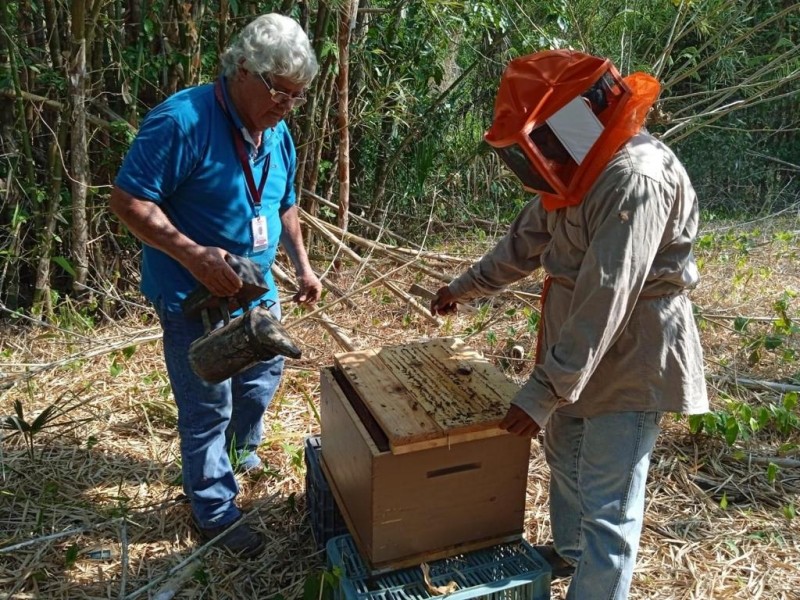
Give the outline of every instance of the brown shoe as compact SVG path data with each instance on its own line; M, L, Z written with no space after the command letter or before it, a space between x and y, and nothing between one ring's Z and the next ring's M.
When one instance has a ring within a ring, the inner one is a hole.
M241 524L236 526L215 542L214 546L224 549L237 556L248 559L258 556L263 550L266 544L265 535L246 524ZM202 539L208 541L215 538L224 531L230 528L232 524L206 528L200 527L195 520L195 525ZM237 521L241 520L240 516Z
M569 577L573 575L575 571L575 567L557 553L552 545L544 545L542 546L533 546L534 550L547 562L551 569L551 577L554 579Z

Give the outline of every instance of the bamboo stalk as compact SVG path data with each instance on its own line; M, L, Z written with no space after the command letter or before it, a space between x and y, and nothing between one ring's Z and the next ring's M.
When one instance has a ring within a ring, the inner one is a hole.
M339 57L339 64L337 84L338 94L338 116L337 120L339 140L338 147L338 166L339 202L337 214L337 224L343 231L347 231L348 227L350 192L350 152L349 117L349 52L351 32L354 26L357 6L357 2L353 0L347 0L341 8L338 37Z
M718 60L727 51L740 45L744 41L755 36L756 33L770 25L774 21L782 18L797 11L798 5L794 4L774 14L750 28L726 45L721 47L716 47L716 51L692 67L677 75L665 83L663 87L666 89L670 88L687 78L694 76L702 68L711 63Z
M732 112L746 108L751 108L761 103L775 101L777 97L768 97L769 92L799 78L798 74L788 77L779 76L768 85L758 79L787 62L792 55L797 53L797 48L792 48L743 80L734 88L729 88L726 92L722 93L706 108L705 112L683 119L664 133L663 137L667 138L684 129L703 117L712 117L703 123L685 132L674 141L677 141L684 138L699 127L707 125ZM739 93L742 87L751 85L760 87L758 96L742 100L736 100L727 105L721 105L724 101ZM689 110L696 105L691 105L682 110Z
M320 223L337 235L341 235L342 237L359 245L365 246L387 252L391 252L417 258L425 258L442 262L462 264L471 260L439 253L418 249L408 248L397 246L391 246L372 241L352 233L343 231L335 225L320 220ZM379 227L373 223L372 227ZM304 212L300 215L309 215Z
M287 324L285 329L290 329L309 319L317 316L332 306L341 302L348 298L355 296L382 283L386 279L396 274L403 269L408 267L410 263L405 263L381 275L375 279L360 287L351 291L345 296L337 299L327 304L304 315L298 319Z
M380 275L377 270L370 266L360 255L349 248L326 228L324 222L311 216L306 214L306 221L315 229L333 244L340 251L349 256L359 264L363 266L367 272L374 276ZM383 284L390 292L410 306L416 312L432 323L437 326L441 326L441 320L430 313L428 309L420 304L417 300L402 290L396 285L389 281L384 281Z
M342 347L345 351L352 352L357 349L351 339L345 334L343 329L333 322L327 314L323 312L319 317L319 321L323 327L327 330L340 347Z
M40 103L48 108L60 112L64 110L64 105L57 101L22 90L18 92L12 89L4 88L0 88L0 95L14 99L18 97L29 102ZM129 122L120 117L113 122L104 120L94 116L87 114L86 118L89 123L105 129L111 129L115 123L125 123L132 132L137 131ZM104 107L103 110L111 110Z
M720 383L730 384L753 390L767 390L783 394L795 392L800 392L800 385L785 384L774 382L737 377L722 376L710 378Z
M202 562L198 557L184 564L181 569L177 571L170 577L166 581L153 595L153 600L170 600L175 596L186 581L202 566Z
M60 71L63 67L63 60L61 46L60 28L58 26L58 20L55 0L43 0L46 26L48 31L51 32L48 41L51 62L55 70Z
M759 456L749 455L740 459L743 462L758 464L773 464L782 468L800 468L800 460L782 457L768 456Z
M323 101L321 109L319 113L320 117L320 134L315 145L314 150L313 160L308 178L308 183L307 187L312 190L316 188L319 175L319 166L321 162L329 127L327 117L333 100L336 77L333 69L329 66L329 72L327 76L326 83L322 89L323 97ZM333 65L333 57L330 56L326 64Z
M297 289L296 283L282 267L276 263L273 263L272 268L273 275L285 286ZM332 292L336 297L343 297L346 295L344 291L324 277L320 279L323 286L324 287ZM356 305L348 298L343 298L343 302L350 308L355 309Z
M404 255L416 258L430 256L431 253L393 246L387 246L367 239L348 232L343 232L334 225L319 219L315 219L316 225L326 228L339 244L339 237L366 248L375 253L383 255L394 260L403 261ZM448 283L453 280L452 276L429 268L413 260L408 263L410 268L423 273L441 282ZM540 299L542 295L521 291L507 290L501 293L509 294L523 302ZM456 261L461 265L466 260L445 255L435 254L436 257L444 257ZM310 217L307 212L301 211L301 218L305 219Z
M10 259L4 261L0 270L0 297L8 297L15 305L20 292L19 272L17 260ZM16 217L19 205L19 201L14 190L16 175L14 171L15 165L11 164L6 179L6 199L11 207L11 213ZM9 253L10 257L18 257L20 253L19 249L22 243L22 239L19 233L22 224L21 220L15 219L17 222L12 224L10 247Z
M72 203L71 241L70 250L75 272L73 279L73 290L80 295L81 291L78 286L86 283L88 275L88 243L87 194L89 175L88 147L85 106L87 73L86 66L86 0L72 0L71 8L72 40L68 65L68 82L71 129L70 144L70 175Z
M241 518L237 520L215 537L198 547L186 558L163 574L150 581L149 583L125 597L125 600L132 600L147 591L157 586L163 581L174 577L186 571L193 563L198 562L200 557L212 546L223 537L236 527L240 526L243 522L256 513L255 509L243 514ZM274 499L278 494L273 494L269 499Z
M364 218L351 212L350 214L350 218L363 225L380 231L393 238L401 241L411 247L420 247L403 237ZM322 204L334 209L338 208L338 205L315 193L307 189L302 189L302 193ZM317 216L314 212L307 211L314 216Z
M35 185L35 181L34 164L32 152L32 143L28 126L25 119L25 109L22 99L22 87L20 77L19 68L16 58L16 49L12 41L5 30L1 32L7 41L8 45L8 55L11 77L14 87L14 93L15 103L18 115L18 132L22 140L23 154L25 158L23 166L27 184L32 190Z
M718 314L706 313L701 310L698 315L705 319L716 319L729 320L744 319L749 322L754 322L773 323L779 320L779 318L775 317L748 316L744 315L734 315Z
M67 115L60 115L56 127L57 133L56 138L51 141L48 158L50 175L50 191L48 195L43 234L39 240L36 275L33 303L33 314L52 315L52 304L50 296L50 270L51 256L61 193L63 168L60 153L66 142L68 124Z
M339 228L331 224L324 221L319 221L319 223L340 239L345 239L373 252L387 257L399 262L405 261L405 257L399 248L387 246L367 239L348 232L344 232ZM451 276L414 261L411 265L413 269L423 273L439 281L448 282L452 280ZM411 249L409 253L418 255L421 253L415 253Z

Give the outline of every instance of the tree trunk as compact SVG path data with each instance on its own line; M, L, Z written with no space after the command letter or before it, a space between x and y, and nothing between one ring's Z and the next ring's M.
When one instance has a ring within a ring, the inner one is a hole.
M339 159L338 171L339 185L339 207L337 219L337 224L342 231L347 231L349 211L350 176L349 147L349 51L350 37L354 24L358 4L358 0L349 0L344 4L340 19L338 42L339 48L339 72L337 85L339 102L338 107Z
M192 0L191 3L178 3L178 10L183 12L179 21L179 30L181 34L181 52L185 57L185 70L182 87L193 86L199 83L201 71L201 38L199 30L202 23L206 3L202 0Z
M54 69L60 73L63 65L63 61L61 53L61 31L58 20L58 10L54 0L43 0L47 31L50 31L49 40L49 46L51 62Z
M315 153L310 168L307 187L310 191L315 192L319 175L319 170L325 146L325 141L327 138L328 120L327 116L329 113L334 93L334 85L336 81L336 77L331 69L323 93L323 103L320 112L320 129L316 137ZM335 179L331 176L331 180Z
M50 190L48 196L44 226L38 250L35 286L32 308L33 313L48 317L52 315L52 304L50 292L50 265L62 185L62 176L63 172L60 151L65 147L69 123L68 119L59 117L56 125L57 137L52 140L48 155L50 177Z
M88 229L86 208L88 169L87 136L85 99L86 71L86 42L84 31L86 12L85 0L72 0L71 11L72 32L71 53L68 69L68 76L71 110L71 119L72 125L70 151L72 206L72 227L71 254L75 271L73 290L78 296L83 293L88 273Z
M351 124L350 136L351 140L351 182L356 185L362 177L363 167L363 162L360 158L361 143L365 130L363 126ZM355 30L352 33L351 46L359 49L360 41L364 39L369 31L371 15L359 6ZM353 65L350 76L350 89L356 94L363 88L366 80L366 61L354 57L351 61ZM354 114L355 120L359 121L359 114ZM350 112L354 112L357 108L353 106Z
M308 203L302 203L302 189L309 186L305 183L311 176L312 169L317 168L316 164L309 165L309 157L314 156L316 146L323 143L324 135L319 132L324 128L328 112L316 110L318 105L323 105L317 101L323 92L332 63L332 56L328 55L323 62L320 58L322 45L330 13L325 2L321 0L318 6L315 21L315 28L312 41L314 53L320 62L320 69L307 105L301 125L301 129L297 176L295 181L297 197L301 200L301 205L311 214L316 216L317 204L313 197L308 197Z
M229 0L220 0L219 5L219 9L217 21L218 27L217 50L217 56L220 56L227 46L228 44L228 28L229 6Z
M326 59L322 65L316 87L315 93L311 94L302 127L298 160L298 170L296 178L297 193L300 199L303 186L314 193L319 167L319 159L324 145L328 122L328 115L335 76L333 72L333 57L331 53ZM308 197L308 203L303 205L306 211L316 216L318 208L316 202L312 197Z
M20 305L20 259L22 240L20 233L23 220L19 218L21 209L20 196L17 189L13 167L9 167L5 183L5 197L3 204L9 207L11 216L7 233L8 251L8 258L3 263L0 272L0 302L5 298L5 304L14 309Z

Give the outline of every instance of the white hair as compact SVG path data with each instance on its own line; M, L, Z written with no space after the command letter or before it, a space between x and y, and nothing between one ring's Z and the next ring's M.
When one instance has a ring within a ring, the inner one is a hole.
M265 73L285 78L300 85L308 85L318 72L318 63L307 36L298 23L291 18L275 13L260 16L245 26L236 39L220 56L223 74L228 77L233 76L239 65L253 73Z

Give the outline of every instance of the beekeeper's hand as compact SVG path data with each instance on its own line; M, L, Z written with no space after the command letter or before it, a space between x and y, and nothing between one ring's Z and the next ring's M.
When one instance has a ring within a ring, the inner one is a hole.
M458 298L451 292L448 286L443 286L436 292L435 296L431 301L430 310L431 314L435 315L439 314L443 315L452 314L457 312L457 302Z
M506 415L500 424L500 428L517 435L527 437L534 437L541 431L541 427L522 409L517 406L512 404L509 409Z

